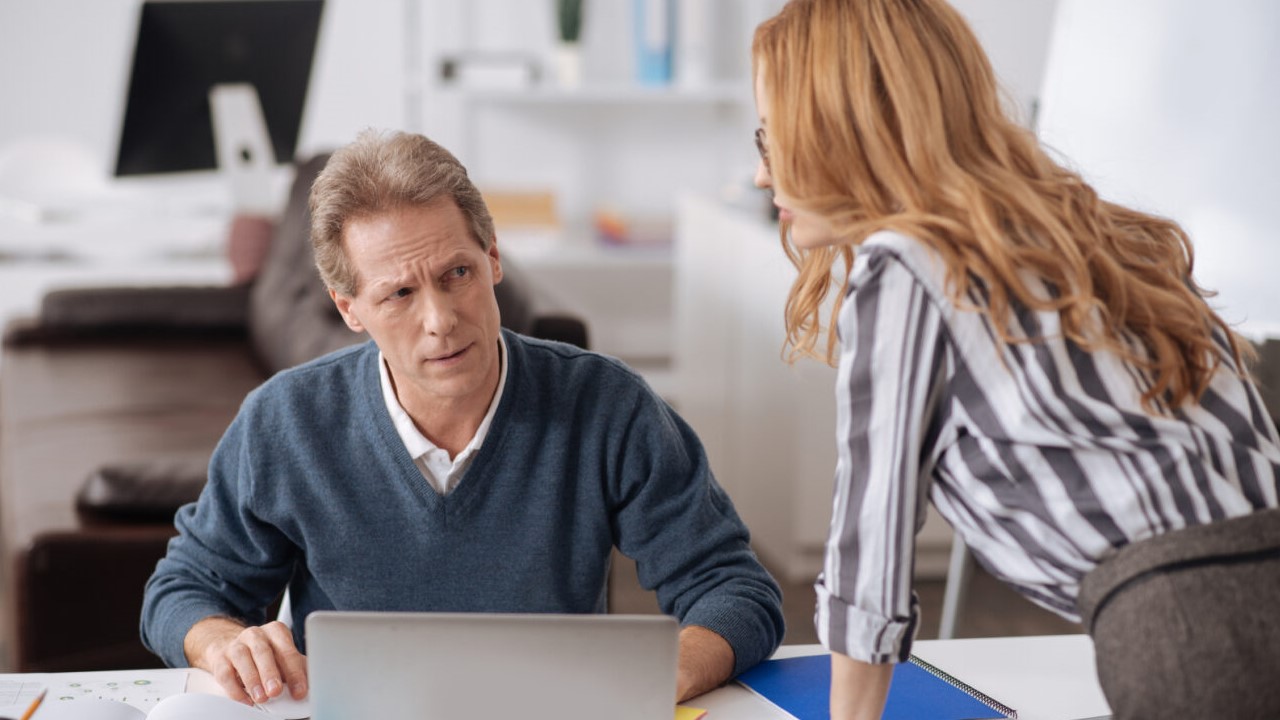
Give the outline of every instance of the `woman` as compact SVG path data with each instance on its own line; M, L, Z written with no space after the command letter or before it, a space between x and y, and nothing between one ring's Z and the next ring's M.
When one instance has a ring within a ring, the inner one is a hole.
M919 617L911 587L913 540L930 499L987 568L1033 601L1083 625L1094 638L1100 679L1117 717L1280 717L1280 683L1273 677L1280 655L1280 511L1276 510L1280 453L1276 433L1245 370L1247 347L1206 303L1192 276L1192 244L1175 223L1102 201L1076 174L1059 166L1001 108L990 64L960 15L941 0L794 0L756 31L753 47L761 159L756 184L773 189L788 255L800 271L785 308L790 357L816 356L838 366L838 483L816 615L819 639L833 651L832 717L880 717L893 664L906 659ZM820 348L833 266L847 279Z

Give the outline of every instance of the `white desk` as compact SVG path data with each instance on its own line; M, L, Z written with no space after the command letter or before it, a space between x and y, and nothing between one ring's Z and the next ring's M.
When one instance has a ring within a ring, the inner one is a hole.
M914 647L915 654L1015 709L1022 720L1077 720L1108 715L1108 707L1095 678L1092 644L1086 635L920 641ZM688 704L708 710L707 720L786 720L791 717L735 683L693 700ZM176 675L189 672L186 692L222 693L212 676L201 670L175 670L148 671ZM775 657L789 657L822 653L823 649L815 644L782 647ZM0 675L0 680L23 679L23 675ZM93 673L108 678L121 672Z
M1109 715L1109 709L1096 680L1092 641L1085 635L917 641L913 648L914 654L1016 710L1020 720L1076 720ZM775 708L735 683L696 699L689 704L708 709L707 720L785 720L791 716ZM783 646L774 657L789 657L824 653L819 645Z

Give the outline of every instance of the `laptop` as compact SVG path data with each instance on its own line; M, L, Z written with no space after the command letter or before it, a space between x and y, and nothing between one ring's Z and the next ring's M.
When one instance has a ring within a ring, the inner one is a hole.
M600 615L349 612L319 611L306 617L307 652L313 720L487 720L491 718L520 718L524 720L561 720L565 718L610 718L614 720L670 720L674 713L678 630L674 618L660 615Z

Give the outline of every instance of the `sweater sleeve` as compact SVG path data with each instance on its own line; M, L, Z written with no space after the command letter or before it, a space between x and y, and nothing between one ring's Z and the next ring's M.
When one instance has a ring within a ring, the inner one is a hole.
M179 534L170 541L166 554L145 587L141 623L142 643L171 667L187 666L183 645L186 634L197 621L213 616L232 617L253 626L266 623L266 610L285 587L291 574L294 560L290 544L276 528L260 521L252 511L254 476L250 439L254 436L248 410L243 408L216 448L210 464L208 483L197 501L181 508L174 519Z
M692 429L657 397L647 392L633 411L620 451L615 498L616 543L623 553L635 560L641 585L656 592L661 610L678 618L682 626L697 625L718 633L735 650L735 675L767 658L778 647L784 632L780 589L750 548L748 530L738 516L728 496L712 477L703 448Z

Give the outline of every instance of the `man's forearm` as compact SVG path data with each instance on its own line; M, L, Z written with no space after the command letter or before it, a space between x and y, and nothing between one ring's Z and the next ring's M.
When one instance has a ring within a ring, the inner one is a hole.
M735 666L735 655L733 649L725 639L715 632L703 627L690 625L682 629L679 636L679 657L677 679L677 700L681 702L705 693L720 686L729 679Z

